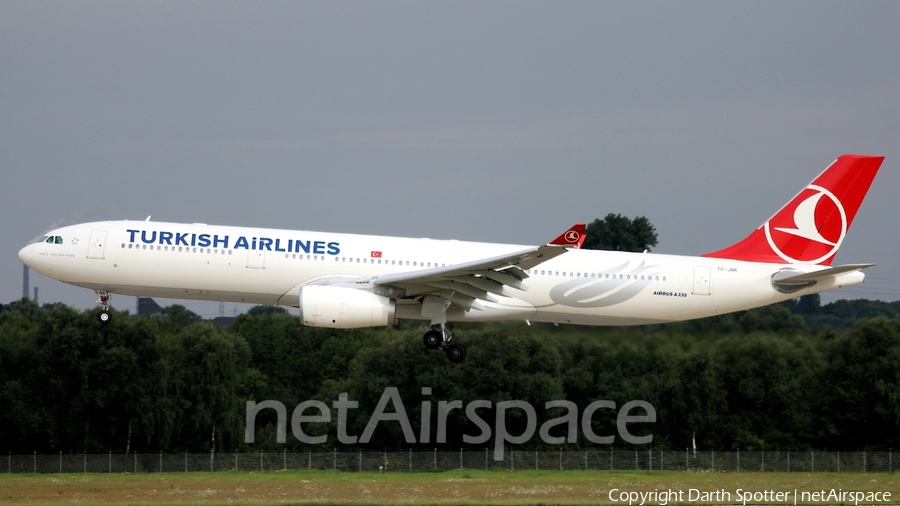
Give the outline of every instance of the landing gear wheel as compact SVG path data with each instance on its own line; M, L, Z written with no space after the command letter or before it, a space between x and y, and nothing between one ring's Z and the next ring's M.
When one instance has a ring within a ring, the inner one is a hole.
M459 344L450 344L446 349L446 353L447 357L451 362L458 363L462 363L465 359L467 354L466 349L463 345Z
M98 302L101 307L101 311L98 315L98 319L101 324L107 324L111 319L110 306L110 302L111 296L108 292L100 290L95 290L95 292L98 296Z
M436 349L440 348L443 342L443 337L441 332L432 330L425 333L423 337L423 341L426 348L431 349Z

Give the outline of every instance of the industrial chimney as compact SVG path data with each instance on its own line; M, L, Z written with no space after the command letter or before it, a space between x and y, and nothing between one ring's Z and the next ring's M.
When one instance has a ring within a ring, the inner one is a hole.
M23 293L22 297L25 298L29 296L30 287L29 278L29 267L23 264Z

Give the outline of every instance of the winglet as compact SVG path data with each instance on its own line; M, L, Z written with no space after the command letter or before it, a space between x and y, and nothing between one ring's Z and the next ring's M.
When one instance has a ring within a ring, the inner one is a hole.
M548 244L549 245L569 247L575 249L580 249L586 237L585 232L586 225L582 223L580 224L576 224L571 227L565 232Z

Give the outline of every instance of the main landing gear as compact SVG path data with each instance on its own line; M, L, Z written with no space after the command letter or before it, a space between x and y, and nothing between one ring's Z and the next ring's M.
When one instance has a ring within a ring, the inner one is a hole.
M105 291L96 290L98 297L98 302L101 306L101 311L98 315L98 319L100 323L105 324L111 320L110 305L111 294Z
M465 359L467 354L466 349L462 344L449 344L452 338L452 334L445 324L435 324L430 331L426 332L423 337L424 344L427 348L432 350L442 348L451 362L458 363L462 363Z

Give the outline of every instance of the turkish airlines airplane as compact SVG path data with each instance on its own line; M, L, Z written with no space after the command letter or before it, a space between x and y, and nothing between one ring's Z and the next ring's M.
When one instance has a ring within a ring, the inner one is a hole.
M443 348L451 361L463 362L466 348L452 341L446 322L519 320L590 325L638 325L700 318L763 306L799 296L862 283L867 264L831 266L835 256L884 158L844 154L773 216L743 240L724 249L696 257L579 249L585 239L583 223L574 226L546 245L530 246L283 230L142 221L96 222L58 228L19 251L19 258L31 268L56 280L97 291L101 305L100 322L108 322L111 294L297 306L304 324L317 327L348 328L392 325L399 319L426 320L433 326L422 338L429 349Z

